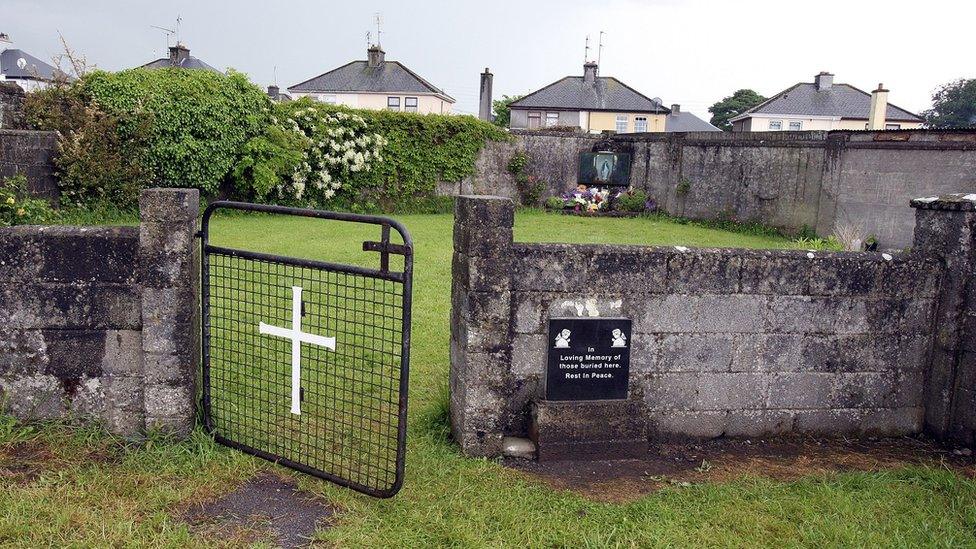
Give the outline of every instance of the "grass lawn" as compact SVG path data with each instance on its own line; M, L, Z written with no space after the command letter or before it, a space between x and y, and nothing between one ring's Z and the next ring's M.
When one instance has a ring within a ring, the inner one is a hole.
M721 483L671 487L623 504L592 502L572 492L555 491L542 482L491 461L463 458L448 438L447 396L452 218L446 215L401 216L414 238L416 251L407 472L404 488L393 500L376 500L297 474L301 488L324 497L340 510L330 528L321 528L316 537L334 545L359 547L486 546L766 546L976 546L976 482L942 467L918 466L878 472L821 474L786 483L750 475ZM283 469L216 445L200 432L181 444L152 437L148 444L129 448L91 428L55 426L22 427L0 418L0 545L28 546L180 545L235 545L246 540L232 531L187 526L182 516L187 506L222 495L259 471ZM790 247L788 239L769 235L732 233L658 219L588 219L521 211L516 222L516 240L626 243L699 246ZM375 255L362 254L360 240L376 238L376 229L303 219L256 216L230 216L213 221L214 244L344 262L375 264Z

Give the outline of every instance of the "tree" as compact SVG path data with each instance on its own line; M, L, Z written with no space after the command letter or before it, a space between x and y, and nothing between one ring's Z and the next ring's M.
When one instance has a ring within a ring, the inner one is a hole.
M731 131L733 125L728 120L763 102L767 99L751 89L741 89L734 92L733 95L726 97L712 105L708 110L713 115L709 122L722 130Z
M519 95L513 96L503 95L501 100L493 100L493 106L494 118L493 123L498 126L506 128L510 125L510 104L524 97L523 95Z
M935 128L968 127L976 125L976 79L959 79L939 87L932 98L933 107L922 114L929 126Z

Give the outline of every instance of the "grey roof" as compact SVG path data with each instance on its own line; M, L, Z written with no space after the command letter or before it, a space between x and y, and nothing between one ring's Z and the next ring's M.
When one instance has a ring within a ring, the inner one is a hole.
M370 67L364 59L347 64L287 88L291 92L366 92L389 93L395 92L418 93L431 93L440 95L453 102L453 98L397 61L384 61L376 67Z
M662 106L659 102L647 97L613 77L598 77L594 83L585 83L583 76L567 76L512 103L511 108L543 108L643 112L666 113L670 110Z
M721 129L689 112L682 111L676 112L672 111L666 118L665 132L672 132L714 131L722 131Z
M180 62L179 68L192 69L202 69L220 73L221 71L193 56L189 56ZM140 68L157 69L174 67L169 57L154 60L139 67Z
M798 83L744 113L740 117L756 113L795 115L836 116L843 118L869 119L871 94L847 84L835 83L828 88L818 91L814 83ZM886 120L922 122L922 117L889 103L887 107Z
M19 49L10 48L0 52L0 73L9 78L36 79L50 80L54 78L56 69L51 65ZM27 62L23 70L19 67L17 62L22 58Z

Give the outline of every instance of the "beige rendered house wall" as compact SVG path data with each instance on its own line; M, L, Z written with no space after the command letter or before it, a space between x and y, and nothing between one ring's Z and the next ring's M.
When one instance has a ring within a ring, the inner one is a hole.
M635 132L635 119L638 117L647 117L647 132L665 132L666 114L638 113L607 112L597 111L590 111L588 116L589 122L589 131L598 133L607 130L616 131L616 121L618 115L627 116L627 128L625 133Z
M329 102L330 97L335 97L335 103L353 108L380 110L387 109L388 97L398 97L400 101L400 111L405 111L406 97L415 97L418 101L416 113L425 114L447 114L451 112L452 103L438 96L430 94L406 93L401 92L379 93L337 93L297 92L292 94L294 98L308 97L321 102Z

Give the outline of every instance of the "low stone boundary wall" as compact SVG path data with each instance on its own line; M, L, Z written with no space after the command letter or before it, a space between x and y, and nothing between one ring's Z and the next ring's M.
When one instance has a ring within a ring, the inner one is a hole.
M197 247L194 240L200 201L196 190L156 189L144 191L140 198L140 227L25 226L0 228L0 407L19 418L34 419L95 416L113 432L133 436L155 427L181 434L189 433L195 421L195 381L197 358Z
M512 236L513 203L501 197L461 196L456 207L451 350L451 413L453 433L467 455L500 455L503 436L527 436L576 452L585 441L602 440L601 447L612 447L617 438L652 440L677 437L760 436L797 432L827 434L907 434L920 432L927 422L954 425L960 440L973 437L960 416L976 417L972 411L962 412L959 383L973 389L973 365L957 367L936 393L952 401L955 413L931 410L932 349L949 325L957 332L967 330L946 308L947 284L973 269L972 252L945 244L964 241L972 245L971 232L959 239L960 229L974 221L936 209L919 210L919 229L912 254L666 248L634 246L515 243ZM629 392L624 401L553 402L544 400L550 318L631 318ZM947 201L925 203L931 209Z

